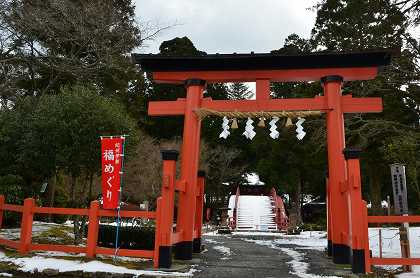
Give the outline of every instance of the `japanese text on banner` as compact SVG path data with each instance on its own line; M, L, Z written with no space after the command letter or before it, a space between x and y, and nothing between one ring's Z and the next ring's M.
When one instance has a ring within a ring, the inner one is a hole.
M114 138L101 138L102 162L102 185L103 207L105 209L114 209L118 208L119 204L119 200L121 187L120 185L121 177L121 170L123 154L123 147L122 149L124 138L120 137Z

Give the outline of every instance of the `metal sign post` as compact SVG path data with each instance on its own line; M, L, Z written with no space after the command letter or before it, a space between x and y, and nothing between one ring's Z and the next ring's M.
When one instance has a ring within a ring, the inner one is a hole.
M401 164L391 164L391 175L392 181L394 202L395 214L398 215L408 215L408 211L407 190L406 182L405 165ZM410 258L409 229L409 223L403 223L399 229L400 235L400 239L401 253L403 258ZM404 271L412 271L412 266L408 265L403 266Z

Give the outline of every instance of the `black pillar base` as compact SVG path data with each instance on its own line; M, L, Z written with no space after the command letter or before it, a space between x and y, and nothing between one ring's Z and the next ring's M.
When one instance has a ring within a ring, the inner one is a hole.
M180 242L175 245L175 258L181 260L191 260L192 258L193 249L193 245L192 241L182 241L184 242Z
M360 249L353 249L352 252L352 272L355 273L364 273L366 272L365 265L365 253L363 249L359 250Z
M193 241L193 253L201 253L201 238L195 238Z
M338 244L332 243L332 252L333 262L336 264L349 264L351 263L350 258L350 247L346 245L342 244Z
M172 263L172 247L170 246L160 246L159 249L159 258L158 267L161 268L170 268Z
M327 253L328 257L331 257L332 255L332 241L330 240L328 240L327 247Z

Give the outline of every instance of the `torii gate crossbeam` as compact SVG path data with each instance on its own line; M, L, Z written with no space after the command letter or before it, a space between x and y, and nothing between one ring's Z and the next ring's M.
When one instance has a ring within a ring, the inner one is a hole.
M389 64L392 52L388 50L345 53L314 53L299 55L256 54L226 55L217 54L194 57L171 57L160 55L133 55L135 62L139 64L143 70L152 72L154 81L164 83L185 84L187 92L186 97L175 101L155 101L149 103L149 115L156 116L184 115L184 124L180 183L185 186L179 197L177 231L182 233L182 241L176 245L176 258L191 260L193 241L200 240L201 235L194 235L194 221L199 155L200 129L201 125L199 116L195 112L200 109L204 108L222 112L232 111L243 112L262 112L315 110L327 113L328 173L328 249L335 263L350 263L358 253L352 251L352 242L349 207L352 201L342 189L346 179L346 164L343 153L345 146L344 121L343 113L365 113L382 111L382 98L354 98L350 95L342 95L341 89L343 81L366 80L375 78L380 67ZM256 100L213 100L209 98L202 98L206 83L225 82L251 82L256 82ZM317 81L322 80L324 95L312 98L270 99L270 82Z

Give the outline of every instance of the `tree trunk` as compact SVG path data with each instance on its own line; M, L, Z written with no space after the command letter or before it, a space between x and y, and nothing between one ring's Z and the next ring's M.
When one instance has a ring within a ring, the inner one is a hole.
M76 176L72 174L71 177L71 207L74 207L75 206L76 192L77 178Z
M48 183L49 191L49 207L54 207L54 203L56 187L57 179L57 172L55 171L53 176L49 179L49 185ZM48 216L48 222L52 222L52 218L53 216L54 215L50 214Z
M289 230L294 230L298 227L303 223L302 219L301 210L301 205L302 185L302 181L300 177L299 178L297 184L296 182L296 187L294 191L291 195L291 208L290 213Z
M378 172L379 169L373 165L372 165L369 170L370 184L370 199L372 206L371 208L373 215L381 215L382 213L381 200L382 202L381 189L381 177L379 171Z
M89 205L92 200L92 195L93 179L93 173L90 173L89 176L89 186L88 201L88 207Z

